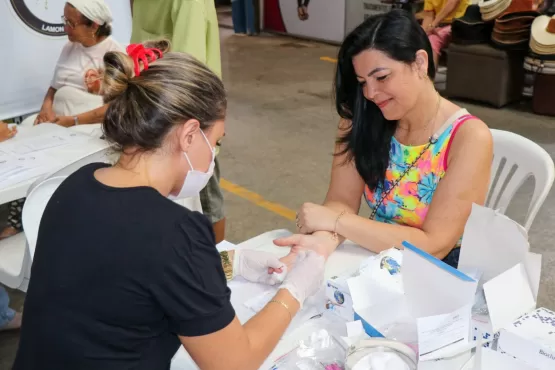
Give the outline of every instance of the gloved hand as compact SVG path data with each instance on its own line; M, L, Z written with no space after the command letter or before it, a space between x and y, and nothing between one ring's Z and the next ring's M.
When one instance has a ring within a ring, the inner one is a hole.
M325 259L323 256L313 251L303 249L298 252L296 261L293 268L288 273L281 287L283 289L287 289L291 294L300 304L301 308L305 300L316 293L322 286L324 277Z
M283 281L283 279L287 272L287 267L280 261L278 256L272 253L260 251L244 249L239 249L234 251L233 266L233 276L240 276L252 282L274 285ZM269 274L269 268L272 268L274 272Z

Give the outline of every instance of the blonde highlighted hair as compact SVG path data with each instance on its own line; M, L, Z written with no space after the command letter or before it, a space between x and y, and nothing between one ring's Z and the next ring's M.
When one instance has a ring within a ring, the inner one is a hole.
M102 126L106 139L115 145L117 150L124 150L131 147L146 151L160 148L165 137L173 126L194 118L199 121L201 129L207 129L216 121L224 118L227 106L226 95L222 81L205 65L193 57L184 53L170 52L170 43L165 40L144 43L145 47L154 47L163 51L163 57L149 64L148 69L141 71L140 75L135 76L133 60L127 54L120 52L108 52L104 57L103 97L105 102L109 104Z

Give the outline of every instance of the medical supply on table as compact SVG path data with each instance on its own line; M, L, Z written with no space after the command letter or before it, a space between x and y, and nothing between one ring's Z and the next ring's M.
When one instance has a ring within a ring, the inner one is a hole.
M326 305L326 309L332 312L342 318L349 321L353 320L354 316L353 304L348 285L347 280L353 276L352 272L336 276L334 276L327 280L325 291L327 300Z
M364 339L350 347L347 352L345 364L345 370L352 370L385 369L390 370L417 370L417 354L409 347L399 342L380 338Z
M364 275L366 279L372 279L383 282L383 286L389 286L395 289L400 289L401 279L402 252L394 247L377 255L365 259L356 270L350 269L336 276L329 278L326 283L326 309L336 314L343 319L350 321L354 319L354 313L352 295L349 288L348 281L351 278Z
M301 340L296 348L276 361L271 370L344 370L345 348L325 329L320 329L315 331L305 340Z
M497 350L502 353L507 354L534 366L538 369L545 370L550 370L555 369L555 312L544 308L539 308L529 313L524 315L511 324L500 331Z

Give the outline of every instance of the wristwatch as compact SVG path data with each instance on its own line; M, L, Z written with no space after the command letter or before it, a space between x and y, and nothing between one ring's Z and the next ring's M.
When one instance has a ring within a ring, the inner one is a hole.
M75 116L73 116L74 122L75 127L77 125L79 125L79 120L77 115Z

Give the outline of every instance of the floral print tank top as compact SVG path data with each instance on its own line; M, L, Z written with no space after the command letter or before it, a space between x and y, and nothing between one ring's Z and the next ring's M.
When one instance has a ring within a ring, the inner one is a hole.
M430 146L414 166L389 193L377 210L375 220L386 223L403 225L421 228L425 219L435 191L439 182L445 174L447 167L447 160L451 139L461 124L470 119L475 118L462 108L446 121L444 132L440 133L437 141ZM406 146L400 143L393 137L391 143L389 166L386 171L384 186L380 186L373 192L366 186L363 194L372 212L381 198L384 191L387 192L396 181L420 154L426 145L412 146Z

